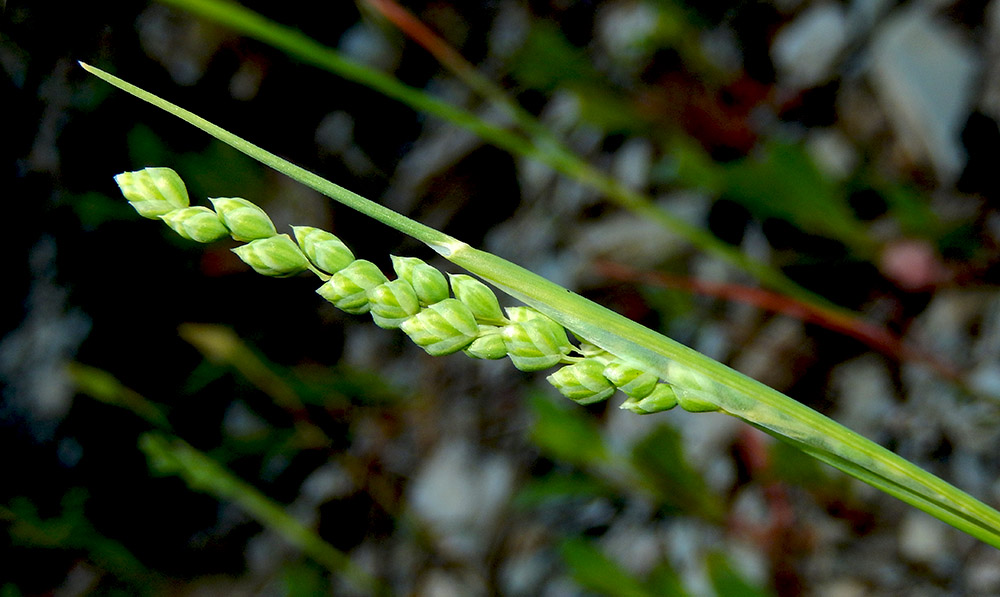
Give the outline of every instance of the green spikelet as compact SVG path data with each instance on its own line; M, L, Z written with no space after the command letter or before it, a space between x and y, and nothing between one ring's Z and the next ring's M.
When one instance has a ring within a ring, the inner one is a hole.
M656 385L652 392L647 396L643 398L639 398L634 396L630 397L620 405L620 409L625 409L637 414L649 414L669 410L678 405L678 398L673 388L669 384L661 383Z
M201 243L209 243L219 240L228 236L229 232L219 220L216 213L205 207L196 206L173 210L158 217L183 238Z
M387 329L396 329L406 320L417 313L421 309L417 294L411 285L405 280L400 278L395 280L381 284L371 289L367 294L371 314L377 326Z
M523 371L538 371L549 368L559 363L573 348L564 329L559 324L542 314L528 307L510 307L506 309L509 318L512 322L503 328L502 336L513 365Z
M368 291L388 281L385 276L374 263L366 260L357 260L336 273L324 284L316 292L343 311L353 314L360 314L367 313L370 309L370 303L368 297Z
M604 377L603 372L605 365L596 359L586 359L577 363L563 367L547 377L548 381L565 396L580 404L591 404L608 398L615 392L615 388L609 380Z
M603 371L603 375L622 392L631 397L643 398L652 393L658 381L658 377L632 366L621 360L615 360L608 364Z
M330 274L335 274L355 261L355 257L349 248L336 236L326 231L317 228L306 226L292 226L296 240L311 263L320 270Z
M446 299L427 307L403 322L400 327L411 339L415 343L431 355L436 356L454 353L470 345L479 335L479 327L471 310L457 299Z
M251 202L241 198L209 198L221 220L231 235L233 239L244 242L268 238L277 234L274 224L263 210Z
M394 270L399 278L409 283L415 291L421 305L431 305L449 297L449 289L447 281L440 271L417 258L391 256Z
M488 323L496 325L503 323L505 319L496 296L491 289L481 282L470 276L462 274L449 274L451 287L455 297L469 307L475 315L477 320L483 323Z
M150 167L137 171L120 173L114 177L122 193L136 211L144 218L155 219L174 210L189 207L189 198L185 185L176 172L169 168L159 167Z
M232 249L240 258L260 274L275 277L286 277L294 275L307 269L309 263L300 249L288 235L277 235L269 238L255 240L245 245Z

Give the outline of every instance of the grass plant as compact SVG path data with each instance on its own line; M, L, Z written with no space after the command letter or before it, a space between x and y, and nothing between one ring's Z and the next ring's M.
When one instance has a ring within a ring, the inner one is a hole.
M400 329L433 356L462 351L474 358L510 358L516 368L534 371L559 367L547 378L561 393L582 404L609 398L619 389L628 396L621 407L643 415L679 406L690 412L719 412L737 417L993 546L1000 547L1000 513L935 476L792 399L678 343L501 258L385 208L278 157L196 115L94 67L83 65L90 73L178 117L307 186L420 241L451 262L528 306L501 309L492 289L464 273L446 276L417 259L393 258L394 280L368 261L355 259L349 248L330 233L311 227L293 227L293 235L278 233L264 212L245 199L213 200L214 208L191 206L183 183L173 170L154 167L116 177L126 197L143 216L162 220L183 237L200 242L213 242L228 235L242 244L233 251L258 273L279 278L310 271L323 282L316 292L346 312L370 315L378 326Z

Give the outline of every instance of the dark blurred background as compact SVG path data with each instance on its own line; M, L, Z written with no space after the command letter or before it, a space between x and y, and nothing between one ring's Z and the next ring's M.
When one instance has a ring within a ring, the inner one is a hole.
M1000 6L993 2L879 1L686 2L682 0L406 2L404 6L586 161L673 213L860 317L847 323L803 315L787 292L753 299L754 278L575 181L454 126L211 21L159 3L6 2L0 8L0 125L8 265L0 356L0 595L351 595L371 592L351 571L377 577L389 595L1000 595L998 552L835 472L722 415L631 415L612 402L581 408L508 363L429 357L402 336L337 311L314 294L315 278L267 279L250 272L223 244L196 245L133 213L111 177L147 166L171 166L185 179L194 204L219 196L242 196L264 207L282 230L290 224L321 226L388 271L390 253L420 257L454 272L420 245L329 201L81 70L82 60L137 84L349 189L533 269L800 399L994 505L1000 502L997 400L1000 396L1000 297L997 281ZM242 4L357 61L505 127L510 121L382 15L381 2L292 2ZM308 529L312 550L294 547L277 515L248 507L249 485ZM316 556L331 546L354 563ZM189 447L215 464L182 459Z

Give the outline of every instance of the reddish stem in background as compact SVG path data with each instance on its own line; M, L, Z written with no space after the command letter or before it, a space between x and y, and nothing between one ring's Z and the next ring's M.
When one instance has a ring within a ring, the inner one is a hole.
M765 310L786 315L853 338L882 353L901 361L914 360L923 362L948 379L959 382L961 375L955 367L905 343L901 339L882 327L817 306L766 290L737 284L702 281L693 278L662 273L640 271L616 262L601 260L594 264L603 275L614 280L648 284L665 288L670 288L752 305Z
M392 23L406 35L420 45L448 68L457 71L467 71L472 70L471 65L453 48L444 40L408 10L392 0L364 0L376 11Z

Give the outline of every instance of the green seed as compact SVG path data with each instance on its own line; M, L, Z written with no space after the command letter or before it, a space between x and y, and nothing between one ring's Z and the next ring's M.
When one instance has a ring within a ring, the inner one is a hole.
M399 278L407 281L414 289L422 305L428 305L436 303L449 297L448 283L441 272L418 258L391 256L393 267Z
M420 309L419 301L416 293L412 286L404 279L398 279L378 285L370 290L367 295L370 306L370 311L374 321L378 326L387 329L396 329L406 320L417 313Z
M469 307L479 321L484 323L499 324L505 320L496 296L490 288L475 278L464 274L449 274L452 291L455 297Z
M213 205L220 219L229 231L233 239L245 242L272 237L277 234L274 224L263 210L251 202L241 198L209 198Z
M649 395L654 389L659 380L657 376L632 366L621 360L615 360L608 364L603 371L604 376L621 391L631 397L643 398Z
M158 217L182 237L186 239L202 243L208 243L216 241L228 236L229 232L219 220L216 213L205 207L198 206L173 210Z
M502 335L508 353L515 367L523 371L537 371L549 368L559 363L572 347L569 343L564 330L560 326L557 332L543 320L528 320L520 323L511 323L503 328Z
M563 367L547 377L548 381L564 395L580 404L590 404L606 399L615 392L615 387L603 376L604 364L595 359L587 359L577 363Z
M354 314L360 314L367 313L370 309L370 303L367 295L368 291L388 281L376 265L367 260L357 260L334 274L330 280L317 289L317 293L343 311Z
M656 412L660 412L672 409L678 404L678 397L673 388L669 384L659 383L647 397L643 398L639 398L634 396L630 397L620 405L621 409L629 410L637 414L651 414Z
M466 354L474 358L490 360L496 360L504 358L508 354L506 345L501 332L502 328L491 326L480 325L480 336L473 341L465 350Z
M411 339L415 343L433 356L451 354L469 346L479 335L479 328L472 311L457 299L446 299L427 307L403 322L400 327Z
M151 167L137 171L120 173L114 177L122 193L136 211L144 218L155 219L174 210L186 208L190 203L186 187L176 172L169 168L159 167Z
M294 234L300 247L312 263L319 269L330 274L335 274L355 261L355 257L349 248L336 236L326 231L317 228L305 226L292 226Z
M260 274L275 277L286 277L294 275L307 269L308 263L303 253L289 236L283 234L264 239L255 240L245 245L232 249L240 258Z

